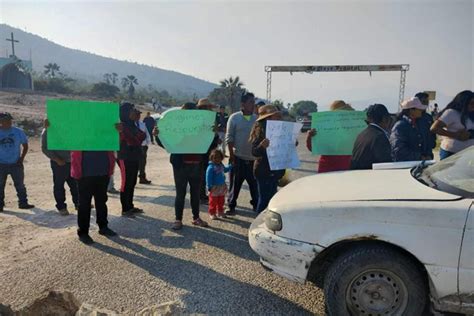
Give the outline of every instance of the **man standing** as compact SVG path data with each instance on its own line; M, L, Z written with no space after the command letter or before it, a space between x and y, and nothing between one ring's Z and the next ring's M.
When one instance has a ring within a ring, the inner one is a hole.
M254 113L255 101L255 96L251 93L244 93L241 98L241 111L231 115L228 121L226 137L225 139L229 150L229 162L234 166L230 173L230 183L228 201L228 215L235 215L237 202L241 187L244 181L247 181L252 199L250 202L255 210L258 200L257 184L253 172L253 165L255 158L252 154L252 146L249 140L250 134L257 117Z
M433 150L436 146L436 134L431 133L430 129L434 121L432 115L428 114L425 110L420 118L417 119L416 122L417 127L422 138L422 157L425 159L433 159L434 155L433 154ZM429 103L429 95L424 92L419 92L414 96L419 99L422 104L428 107Z
M146 138L142 143L141 149L142 147L142 153L141 157L139 161L139 183L142 184L151 184L151 181L146 178L146 172L145 170L147 161L147 157L148 147L151 143L151 139L150 134L148 127L144 119L143 123L140 119L141 112L137 110L137 123L140 130L146 134ZM147 117L152 118L149 116L150 112L147 113ZM152 128L151 133L154 132Z
M391 122L391 117L386 107L381 104L373 104L366 110L368 127L359 134L354 144L351 163L351 169L372 169L372 165L375 163L383 163L392 161L391 152L391 147L387 131L389 130Z
M145 118L144 117L143 122L145 125L149 135L151 135L153 134L153 130L155 127L156 126L156 122L154 118L152 117L151 116L150 112L147 112L147 114ZM153 143L154 145L154 141L152 137L150 137L152 145Z
M56 203L56 207L60 215L68 215L69 213L66 202L66 195L64 187L65 183L67 183L69 187L74 205L76 210L78 209L79 200L78 195L78 190L76 181L71 176L71 158L70 151L62 150L48 150L47 139L47 129L49 124L47 120L45 122L45 127L42 132L41 141L42 152L50 159L50 163L53 175L53 190Z
M221 148L224 155L226 155L226 147L225 136L227 125L227 121L228 123L229 116L225 111L225 106L219 106L219 111L216 116L217 133L221 142Z
M28 204L27 191L24 182L24 167L23 165L24 159L28 151L28 140L23 130L12 126L13 117L7 112L0 113L0 212L3 212L4 208L4 192L8 174L12 177L19 201L19 209L30 209L35 207L33 205Z

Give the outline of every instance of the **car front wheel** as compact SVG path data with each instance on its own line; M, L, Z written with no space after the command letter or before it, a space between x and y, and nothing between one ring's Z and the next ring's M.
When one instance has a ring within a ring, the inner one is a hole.
M336 259L329 269L325 279L325 289L326 307L328 314L336 316L345 315L358 315L373 316L396 315L418 316L423 314L427 300L427 292L424 279L418 268L412 261L396 250L380 245L362 245L348 251Z

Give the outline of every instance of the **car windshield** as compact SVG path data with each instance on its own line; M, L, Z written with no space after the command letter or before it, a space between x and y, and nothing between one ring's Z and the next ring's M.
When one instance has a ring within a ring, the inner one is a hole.
M412 169L412 175L421 182L435 189L468 198L474 198L474 145L433 165L426 167L420 166Z

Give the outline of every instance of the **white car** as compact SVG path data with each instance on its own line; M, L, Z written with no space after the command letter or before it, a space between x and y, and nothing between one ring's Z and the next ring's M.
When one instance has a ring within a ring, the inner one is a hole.
M431 308L445 312L474 313L474 145L462 152L428 167L421 165L411 169L350 171L321 174L302 178L291 183L278 192L271 201L267 210L261 213L252 224L249 233L249 241L253 250L259 254L263 266L286 278L299 282L311 281L324 289L328 315L400 315L419 316Z

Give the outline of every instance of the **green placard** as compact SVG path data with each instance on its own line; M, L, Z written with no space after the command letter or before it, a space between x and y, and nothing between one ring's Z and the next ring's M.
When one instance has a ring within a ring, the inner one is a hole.
M115 151L119 150L119 134L114 125L119 122L119 105L115 103L91 101L69 100L47 100L46 104L47 108L47 117L50 125L48 129L47 137L48 149L55 150L107 151Z
M158 122L159 137L165 148L170 153L180 154L193 153L206 153L215 135L213 131L213 127L215 123L216 113L211 111L203 110L169 110L165 112Z
M361 111L332 111L312 113L312 128L316 128L317 135L312 138L312 151L313 155L351 155L354 142L359 133L367 127L365 120L366 118L366 113Z

